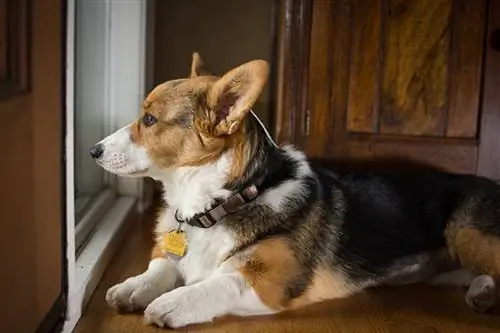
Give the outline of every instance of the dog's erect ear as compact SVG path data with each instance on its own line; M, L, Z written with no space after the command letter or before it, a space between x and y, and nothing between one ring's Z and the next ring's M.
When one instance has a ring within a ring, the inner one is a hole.
M194 52L192 56L191 72L190 77L195 77L205 75L211 75L210 71L206 69L203 61L199 53L198 52Z
M234 133L241 125L245 117L254 105L267 82L269 73L269 66L267 62L263 60L255 60L244 64L230 71L213 84L208 93L208 101L210 108L209 118L212 125L212 134L217 135L229 135Z

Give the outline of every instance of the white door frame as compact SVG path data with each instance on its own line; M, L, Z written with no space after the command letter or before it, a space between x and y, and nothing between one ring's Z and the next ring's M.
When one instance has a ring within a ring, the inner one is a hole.
M142 209L143 180L137 179L115 178L113 185L117 195L113 205L99 223L98 227L78 258L75 254L75 226L74 183L75 179L74 164L75 153L74 148L74 115L75 43L75 1L93 1L91 0L67 0L67 48L66 71L66 137L65 141L66 151L66 207L67 259L68 289L66 322L63 331L72 332L88 300L95 289L110 259L117 242L115 236L122 227L133 206ZM105 124L107 135L133 121L137 117L146 89L151 89L152 67L153 23L148 21L152 16L155 0L100 0L106 3L107 32L99 38L106 38L106 66L104 77L106 94L104 111L108 120Z

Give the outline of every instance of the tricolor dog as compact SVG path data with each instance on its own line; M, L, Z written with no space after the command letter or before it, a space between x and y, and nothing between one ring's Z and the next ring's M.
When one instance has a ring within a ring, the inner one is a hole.
M146 322L162 326L176 327L211 321L217 317L230 314L242 316L270 314L330 299L346 297L371 286L405 284L421 281L437 284L450 284L469 288L464 299L474 310L485 311L494 306L497 296L496 283L500 277L500 186L485 178L436 172L418 173L355 173L340 175L311 163L303 153L290 146L277 147L251 109L267 83L269 68L265 61L257 60L246 63L219 77L205 73L199 54L194 53L190 78L168 81L156 87L144 101L139 119L92 146L91 154L97 163L109 172L125 177L151 177L163 183L165 207L159 212L155 232L156 242L148 269L140 275L131 277L109 289L105 298L111 307L122 310L144 310Z

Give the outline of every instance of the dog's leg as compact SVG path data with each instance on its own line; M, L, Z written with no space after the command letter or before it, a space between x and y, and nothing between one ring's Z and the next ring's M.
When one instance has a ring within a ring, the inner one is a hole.
M192 285L180 287L157 298L146 308L145 315L145 319L146 323L155 324L161 327L166 326L174 328L181 327L186 325L213 321L214 318L230 314L242 316L270 314L274 312L263 304L241 274L237 272L231 273L218 273L202 281Z
M466 304L468 305L476 311L481 312L486 312L496 304L498 294L495 282L491 276L487 275L479 275L479 276L468 269L463 268L455 271L448 272L438 275L429 282L434 285L447 285L461 287L469 287L465 297Z
M478 276L469 269L462 268L455 270L451 271L442 273L435 276L430 280L430 284L438 286L443 285L461 287L469 287L474 279Z
M141 274L130 278L112 287L107 291L106 298L108 305L118 310L125 311L132 311L144 309L157 297L174 288L177 278L176 264L172 259L159 257L151 260L147 270Z

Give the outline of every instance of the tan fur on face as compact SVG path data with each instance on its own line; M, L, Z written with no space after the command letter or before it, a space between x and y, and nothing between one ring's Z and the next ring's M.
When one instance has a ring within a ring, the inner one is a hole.
M216 79L213 77L204 76L186 80L179 80L167 82L155 88L144 103L140 118L132 126L132 140L137 144L146 148L151 159L161 168L202 165L215 161L226 147L226 138L209 135L203 128L203 114L209 107L203 103L203 95ZM141 118L146 114L150 114L159 119L157 123L149 127L142 125Z
M201 75L203 63L199 54L194 53L190 78L169 81L156 87L143 103L140 118L132 125L131 138L134 143L147 149L148 155L159 168L176 168L184 166L197 166L211 163L218 159L224 151L234 148L238 155L236 160L240 163L240 157L249 156L243 123L267 81L268 71L267 63L259 60L245 64L229 72L221 78L208 75ZM143 124L141 120L148 113L159 120L149 128ZM231 174L241 172L242 166L235 166Z

